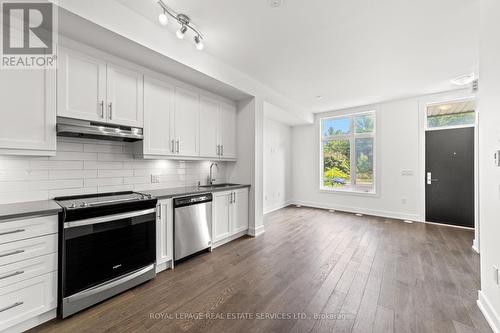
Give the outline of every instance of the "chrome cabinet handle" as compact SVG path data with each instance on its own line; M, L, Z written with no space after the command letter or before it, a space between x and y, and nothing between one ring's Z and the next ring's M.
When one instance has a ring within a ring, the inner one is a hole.
M109 105L109 119L112 120L113 115L112 111L113 113L112 106L112 102L110 102Z
M2 254L1 253L0 257L5 257L13 255L18 254L25 252L25 250L16 250L8 253Z
M104 118L104 101L103 99L100 103L101 111L100 117L103 118Z
M174 149L175 145L175 140L171 140L171 152L174 153L175 153L175 147Z
M178 139L176 142L176 153L179 154L180 148L180 143Z
M15 276L20 275L24 273L24 271L16 271L16 272L2 276L1 275L0 280Z
M161 215L161 205L159 205L157 207L158 213L158 217L161 221L162 216Z
M221 156L225 155L224 154L224 147L225 146L221 145Z
M237 193L233 192L234 197L233 202L234 203L236 203L236 194Z
M19 229L15 230L6 232L0 233L0 236L11 234L18 233L26 231L25 229Z
M5 307L1 309L0 308L0 313L8 310L21 305L25 303L23 302L17 302L13 304Z
M219 156L220 154L220 145L217 145L216 148L216 155Z

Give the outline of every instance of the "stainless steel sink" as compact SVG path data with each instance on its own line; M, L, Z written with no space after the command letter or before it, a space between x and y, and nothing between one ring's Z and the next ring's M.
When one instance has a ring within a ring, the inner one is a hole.
M239 185L240 184L226 183L219 183L221 184L204 185L199 185L200 188L221 188L235 186Z

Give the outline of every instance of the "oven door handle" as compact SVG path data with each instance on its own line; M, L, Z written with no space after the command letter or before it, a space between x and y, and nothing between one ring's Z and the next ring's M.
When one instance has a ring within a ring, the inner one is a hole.
M64 229L84 226L102 223L113 221L145 215L152 213L156 213L155 208L150 209L119 214L107 215L105 216L86 219L69 222L64 222Z

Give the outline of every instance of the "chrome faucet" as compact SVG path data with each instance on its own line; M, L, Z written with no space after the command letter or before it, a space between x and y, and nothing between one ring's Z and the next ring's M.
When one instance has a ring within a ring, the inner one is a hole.
M213 177L212 171L212 167L215 165L217 169L218 170L219 170L218 165L216 162L213 162L210 167L209 180L209 185L213 185L215 183L216 179L214 178Z

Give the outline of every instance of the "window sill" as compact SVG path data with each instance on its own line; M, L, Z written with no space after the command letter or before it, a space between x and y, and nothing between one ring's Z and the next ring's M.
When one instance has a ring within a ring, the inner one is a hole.
M373 197L377 197L379 196L377 192L376 191L368 192L357 191L348 189L333 189L322 187L320 187L319 192L324 193L336 194L349 195L358 196Z

